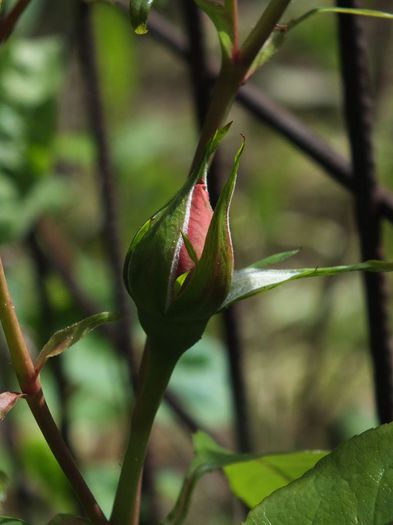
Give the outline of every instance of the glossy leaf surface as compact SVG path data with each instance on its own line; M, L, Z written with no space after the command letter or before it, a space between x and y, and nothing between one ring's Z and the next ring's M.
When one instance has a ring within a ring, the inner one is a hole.
M299 479L280 489L267 498L250 513L244 525L353 525L357 524L368 525L390 525L393 521L393 453L392 449L393 431L393 424L387 424L357 436L339 446L336 450L318 462L316 466Z
M290 270L265 269L261 270L256 268L250 267L235 272L231 290L223 304L221 309L226 307L233 303L254 295L271 289L290 281L306 278L327 276L356 271L385 272L389 272L393 271L393 263L381 261L369 261L352 265L320 268L288 269Z
M47 359L61 354L70 347L79 341L83 337L100 325L109 322L113 321L117 318L114 314L107 312L104 312L94 315L82 320L54 333L54 334L42 349L37 359L36 368L39 372L46 363Z
M230 484L232 492L238 497L250 508L255 506L274 491L286 485L290 482L298 478L313 467L323 457L328 453L324 451L301 451L291 453L273 454L256 459L233 464L225 467L224 470Z

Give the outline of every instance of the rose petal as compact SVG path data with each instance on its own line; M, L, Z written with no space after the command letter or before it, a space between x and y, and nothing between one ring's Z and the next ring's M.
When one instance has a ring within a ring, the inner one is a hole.
M205 183L201 182L196 184L193 193L192 197L189 221L186 233L191 243L198 258L199 259L202 254L207 234L213 213L212 208L210 204L208 191ZM184 244L183 244L180 251L177 272L177 276L192 269L195 265L190 257Z

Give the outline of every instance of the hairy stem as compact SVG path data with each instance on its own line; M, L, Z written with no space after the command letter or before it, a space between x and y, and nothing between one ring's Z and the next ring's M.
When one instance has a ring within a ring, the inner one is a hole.
M87 515L94 525L104 525L108 523L103 513L82 477L76 464L59 431L46 403L42 388L22 332L9 291L1 259L0 260L0 318L8 345L13 366L22 391L26 395L26 399L33 415L47 443L82 504Z

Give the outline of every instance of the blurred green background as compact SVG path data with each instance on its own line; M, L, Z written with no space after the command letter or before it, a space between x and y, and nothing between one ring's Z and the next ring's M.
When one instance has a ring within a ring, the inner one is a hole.
M88 126L76 34L77 0L33 0L12 38L0 50L0 243L11 289L31 350L35 354L53 331L82 317L61 277L51 270L42 273L35 260L31 231L43 228L51 233L60 256L71 268L80 287L103 310L113 309L113 290L103 238L103 213L95 161L95 147ZM361 279L359 275L346 275L335 278L294 283L242 303L238 308L254 448L260 452L332 447L342 440L376 424ZM150 36L134 37L128 19L114 5L93 4L93 19L99 65L99 74L119 202L119 230L123 254L137 228L178 189L186 175L197 137L188 67ZM242 132L247 138L231 215L237 268L274 253L300 247L300 254L286 264L299 267L357 262L360 258L351 197L297 149L236 105L229 118L235 122L223 148L223 164L228 171ZM65 390L56 383L59 372L53 365L44 370L43 379L51 407L60 421L66 412L70 439L88 481L106 511L110 510L128 416L127 370L99 329L61 357ZM252 82L299 117L344 156L349 156L343 118L334 15L319 15L292 31L280 53L256 75ZM3 512L41 523L57 512L77 511L70 490L22 401L0 427L0 470L8 474L7 495L0 503ZM227 365L219 320L213 319L203 340L185 355L170 384L192 414L226 445L234 449L232 407ZM375 151L379 181L393 190L392 117L392 28L388 21L365 20L375 100ZM151 454L160 512L163 516L171 507L192 454L190 435L177 424L169 408L161 409L152 440ZM187 524L226 525L240 522L240 511L231 498L225 481L218 475L210 475L199 486ZM0 339L0 390L17 389L3 339ZM241 31L247 32L266 1L244 0L240 3ZM157 9L182 32L178 3L157 0ZM313 7L332 5L326 1L296 0L285 18L289 19ZM218 47L212 26L205 20L210 58L218 61ZM133 342L139 354L143 346L143 336L134 311ZM388 223L384 229L385 254L393 259L393 237ZM360 2L363 7L388 8L389 1ZM49 298L50 312L43 307L42 293ZM38 242L44 251L49 249L38 234Z

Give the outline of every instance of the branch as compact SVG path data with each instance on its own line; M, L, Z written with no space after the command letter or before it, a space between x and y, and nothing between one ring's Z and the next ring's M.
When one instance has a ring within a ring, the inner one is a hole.
M107 525L107 520L81 475L78 468L57 427L47 405L38 377L21 329L9 291L1 259L0 260L0 318L9 349L13 367L17 376L22 392L26 394L26 399L33 415L47 443L82 504L86 513L94 525Z
M350 143L354 180L354 202L362 259L382 259L381 222L379 206L379 196L375 171L372 138L372 122L371 101L366 46L360 20L353 16L339 15L338 19L340 52L345 112ZM386 291L386 278L381 274L364 274L363 278L366 300L370 347L374 368L374 383L378 414L381 422L385 423L393 420L393 357L389 339L387 296ZM337 0L337 7L357 7L357 2L352 0Z
M20 17L23 13L30 2L30 0L19 0L12 10L0 21L0 44L2 44L9 38L13 31Z

